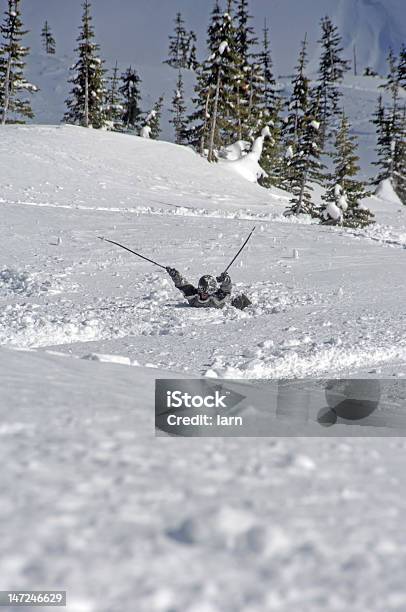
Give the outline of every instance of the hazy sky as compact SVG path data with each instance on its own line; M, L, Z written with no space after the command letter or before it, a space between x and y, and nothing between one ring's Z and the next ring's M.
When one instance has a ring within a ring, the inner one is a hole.
M102 56L110 62L129 62L145 66L155 64L165 58L168 46L168 35L172 30L174 16L179 9L182 13L188 28L197 31L200 52L204 53L207 24L214 0L92 0L92 11L97 38L102 48ZM362 11L359 17L362 26L365 11L375 15L375 21L386 21L386 12L395 17L391 26L394 37L398 36L396 23L406 23L405 0L308 0L251 0L250 7L255 19L255 25L260 32L265 16L269 22L274 59L277 69L283 72L290 71L296 60L300 40L306 30L313 50L319 34L319 18L327 13L337 14L342 22L343 11L349 13L348 28L354 25L356 17L353 7L361 7ZM44 20L48 19L54 32L60 52L71 56L82 12L81 0L21 0L25 23L31 30L29 40L33 50L39 49L39 33ZM0 0L0 4L6 5L6 0Z
M205 54L205 42L207 25L214 0L92 0L92 10L97 39L101 46L102 57L112 64L117 58L120 63L131 63L146 66L159 64L166 56L168 45L168 35L172 30L174 16L179 9L182 13L188 28L197 31L200 54ZM277 70L290 73L295 64L300 40L306 30L310 41L310 52L315 49L319 33L319 18L327 13L339 20L347 31L342 33L349 39L351 28L364 29L361 44L367 47L374 30L386 23L384 39L393 37L397 46L401 37L398 28L405 27L406 19L405 0L251 0L250 6L256 28L260 33L265 16L269 22L274 60ZM40 48L39 32L45 19L50 23L58 44L58 53L72 54L82 13L81 0L22 0L22 7L25 23L30 30L29 41L34 51ZM6 0L0 0L0 4L6 6ZM386 47L386 39L381 44Z

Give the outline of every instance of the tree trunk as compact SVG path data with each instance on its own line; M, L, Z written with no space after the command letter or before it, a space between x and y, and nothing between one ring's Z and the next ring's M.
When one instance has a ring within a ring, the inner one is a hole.
M298 208L297 206L296 214L300 214L302 210L303 199L305 186L306 182L307 172L306 170L303 174L301 183L301 187L299 197Z
M10 95L11 85L10 81L11 69L11 53L9 53L5 78L4 85L4 104L2 116L1 120L1 124L4 125L6 124L7 114L9 106L10 100Z
M88 128L89 126L89 86L88 65L88 61L86 57L85 83L85 104L84 111L85 127Z
M210 88L209 88L207 93L205 107L205 113L204 120L201 137L200 140L200 152L201 156L204 156L205 142L205 138L207 123L207 118L209 109L210 95Z
M241 140L242 140L242 130L241 113L240 94L240 88L238 89L237 104L238 124L238 139Z
M220 68L218 71L216 87L216 92L214 101L213 114L211 125L211 129L209 145L208 157L208 161L210 162L214 161L214 140L216 127L218 107L219 93L220 89L221 79Z

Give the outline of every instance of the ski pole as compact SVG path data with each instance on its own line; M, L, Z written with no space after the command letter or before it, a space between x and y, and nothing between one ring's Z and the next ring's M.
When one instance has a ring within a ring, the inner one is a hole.
M254 226L251 231L247 238L237 253L224 271L224 273L228 271L228 270L234 262L238 256L242 251L248 242L252 235L254 231L256 226Z
M117 242L108 239L100 236L98 236L99 239L103 241L108 242L117 246L151 263L161 268L166 269L166 267L142 255Z

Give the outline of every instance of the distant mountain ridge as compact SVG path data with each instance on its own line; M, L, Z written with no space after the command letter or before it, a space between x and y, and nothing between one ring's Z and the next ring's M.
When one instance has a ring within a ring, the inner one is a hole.
M333 17L343 37L343 42L347 57L351 56L355 44L358 65L362 69L366 66L370 66L382 74L386 74L386 59L389 48L393 48L396 53L406 38L400 27L406 23L406 4L403 0L402 21L397 19L396 3L390 2L385 4L379 0L340 0L339 4Z

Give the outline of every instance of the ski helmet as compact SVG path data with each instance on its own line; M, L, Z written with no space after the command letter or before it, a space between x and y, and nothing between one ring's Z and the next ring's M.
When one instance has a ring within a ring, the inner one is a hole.
M198 286L198 290L200 293L204 293L210 295L214 293L217 289L217 284L216 280L213 276L207 275L203 275L199 280Z

